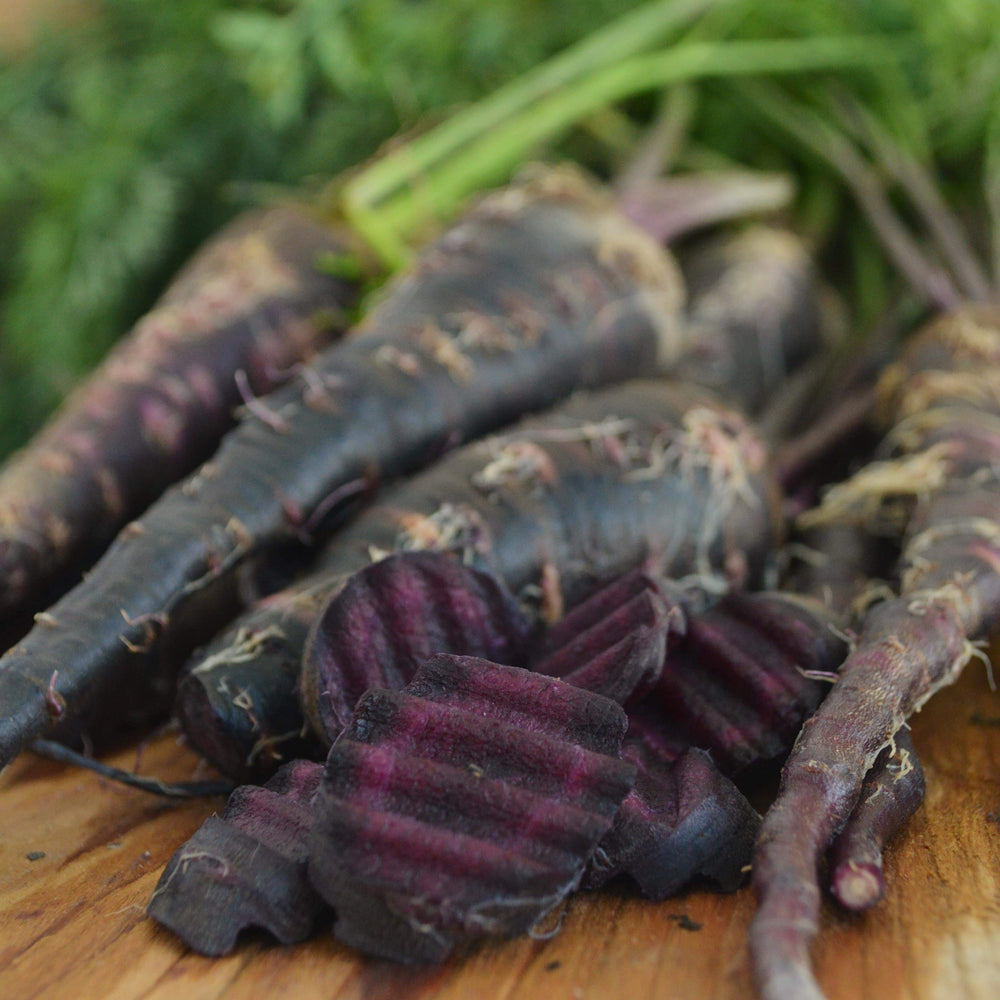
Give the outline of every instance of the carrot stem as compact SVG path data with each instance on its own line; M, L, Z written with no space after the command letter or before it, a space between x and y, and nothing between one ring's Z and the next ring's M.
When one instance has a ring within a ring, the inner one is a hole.
M405 235L419 231L427 222L448 215L462 199L485 184L499 181L512 167L529 156L539 143L550 139L597 109L636 94L696 79L761 74L792 73L869 65L881 47L870 37L846 36L754 41L691 43L665 51L639 55L599 70L572 86L559 90L483 136L467 150L377 206L360 201L356 188L344 191L344 210L354 226L394 261L399 260Z
M880 178L850 140L812 110L763 83L747 84L741 91L758 110L776 125L795 136L803 145L830 165L843 179L863 209L896 265L915 289L938 308L947 309L956 306L962 297L947 273L930 261L900 219L890 202Z

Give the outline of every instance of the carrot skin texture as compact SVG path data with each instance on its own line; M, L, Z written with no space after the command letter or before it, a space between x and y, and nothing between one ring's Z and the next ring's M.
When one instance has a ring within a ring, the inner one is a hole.
M970 641L980 637L1000 619L1000 486L994 470L999 443L995 425L1000 409L993 388L1000 374L1000 314L986 307L969 307L941 317L915 338L899 363L888 371L881 384L892 442L902 454L896 465L881 469L898 475L875 499L917 494L905 533L899 572L900 596L875 606L867 615L858 643L822 707L804 728L784 770L779 798L765 818L753 870L759 903L749 936L759 990L764 998L821 997L809 966L808 946L817 929L820 897L817 876L818 859L855 809L866 772L909 715L942 686L953 681L976 651ZM862 472L836 498L840 507L866 507ZM920 460L920 474L910 482L904 473Z
M136 516L168 486L205 460L234 421L233 412L242 399L233 372L243 370L252 393L270 392L290 369L346 328L344 313L358 297L359 284L322 273L316 266L321 256L347 252L347 237L290 206L245 213L201 249L152 309L114 349L102 365L74 392L38 436L0 469L0 612L7 616L36 608L50 590L102 550L129 518Z
M0 660L0 699L11 711L0 723L0 767L53 724L52 703L63 705L58 717L87 724L127 678L141 689L156 670L172 621L197 592L232 575L233 569L271 544L295 538L328 496L352 481L391 478L418 468L450 440L472 438L529 410L540 409L581 386L611 382L652 369L672 347L670 327L679 294L671 261L650 240L617 217L594 191L548 178L489 197L423 254L413 273L399 279L356 334L322 353L305 374L258 402L211 460L186 482L170 490L116 540L89 578L59 601L20 645ZM207 638L222 622L206 605L188 640L188 650Z

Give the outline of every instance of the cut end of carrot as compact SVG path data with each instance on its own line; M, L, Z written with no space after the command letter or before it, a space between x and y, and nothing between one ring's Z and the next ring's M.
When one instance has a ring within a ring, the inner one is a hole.
M854 912L862 912L875 906L885 895L885 883L881 867L873 862L848 861L840 865L834 870L831 880L831 891L841 906Z

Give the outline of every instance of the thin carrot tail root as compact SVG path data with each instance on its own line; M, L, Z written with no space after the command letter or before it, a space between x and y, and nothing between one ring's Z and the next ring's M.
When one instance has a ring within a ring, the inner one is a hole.
M766 813L753 860L753 882L758 898L758 906L750 926L748 939L756 986L762 1000L823 1000L823 995L812 973L809 947L818 930L820 899L817 871L821 848L827 836L828 817L825 811L825 788L830 777L816 770L816 783L801 789L794 802L779 802ZM786 765L785 775L791 773Z

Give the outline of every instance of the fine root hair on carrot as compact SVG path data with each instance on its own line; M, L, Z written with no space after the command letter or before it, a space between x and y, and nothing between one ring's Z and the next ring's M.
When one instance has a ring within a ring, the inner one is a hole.
M943 442L917 454L871 463L844 483L833 486L825 493L821 504L802 513L798 520L799 527L805 529L836 523L870 524L888 518L890 524L897 524L901 517L899 511L885 509L887 502L902 499L917 499L926 496L943 485L949 475L951 446Z
M979 372L925 372L909 386L901 412L904 418L925 413L938 402L943 400L950 401L961 400L972 406L990 407L995 408L1000 402L1000 372L994 369L986 369Z
M243 629L238 632L226 653L226 662L246 662L253 659L258 655L262 647L268 640L286 638L284 633L279 625L273 624L264 629L253 632ZM217 666L218 657L209 656L192 669L191 673L210 672Z
M862 621L870 608L878 603L895 598L896 592L887 581L880 579L871 579L861 588L850 604L850 616L853 621Z

